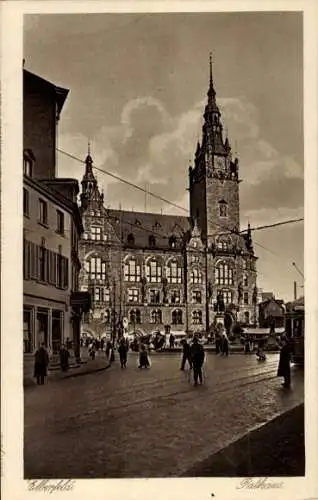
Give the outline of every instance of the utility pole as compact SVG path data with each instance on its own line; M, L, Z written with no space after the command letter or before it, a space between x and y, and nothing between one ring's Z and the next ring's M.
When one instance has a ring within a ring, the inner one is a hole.
M298 299L297 298L297 283L298 282L294 281L294 300Z

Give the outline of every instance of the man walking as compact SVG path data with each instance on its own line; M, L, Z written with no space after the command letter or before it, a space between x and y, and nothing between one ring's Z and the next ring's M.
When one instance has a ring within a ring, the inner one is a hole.
M188 361L190 369L192 369L191 350L190 346L185 338L182 342L183 346L183 353L181 366L180 370L184 371L185 365L187 361Z
M49 356L44 343L42 343L40 347L36 352L35 355L34 372L34 376L37 380L37 384L40 385L44 385L44 381L46 376L47 376L47 370L49 362Z
M202 372L202 366L204 361L205 355L203 347L198 341L197 337L194 337L190 352L191 352L191 357L193 369L194 382L194 386L197 386L198 380L199 379L201 385L203 381Z

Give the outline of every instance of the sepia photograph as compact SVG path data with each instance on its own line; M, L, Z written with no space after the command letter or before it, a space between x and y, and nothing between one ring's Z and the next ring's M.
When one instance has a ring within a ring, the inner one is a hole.
M99 478L305 476L304 413L304 197L302 13L292 12L25 15L23 38L23 370L24 396L24 478Z
M57 2L17 2L21 7L7 6L3 25L6 35L11 25L11 42L4 34L2 103L1 245L3 332L1 344L5 369L1 440L1 474L7 481L5 493L11 497L14 479L22 490L16 498L42 493L115 498L144 496L208 500L215 496L275 498L277 493L309 500L318 491L312 476L314 458L311 448L317 440L315 393L316 389L315 329L317 270L317 192L315 90L317 58L309 55L314 12L288 1L282 10L249 8L254 2L237 2L238 9L208 1L210 8L191 8L170 10L158 1L150 12L138 2L121 4Z

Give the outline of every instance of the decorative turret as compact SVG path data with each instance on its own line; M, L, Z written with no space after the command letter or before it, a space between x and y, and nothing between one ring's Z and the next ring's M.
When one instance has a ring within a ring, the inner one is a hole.
M81 205L83 210L86 210L89 204L93 201L97 202L99 205L99 202L103 203L104 196L99 193L97 180L94 175L93 170L93 161L91 155L90 146L90 142L88 142L88 153L85 160L85 172L83 178L81 182L82 187L81 200Z

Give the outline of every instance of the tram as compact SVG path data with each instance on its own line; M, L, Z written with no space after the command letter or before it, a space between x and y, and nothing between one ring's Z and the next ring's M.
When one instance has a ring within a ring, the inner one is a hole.
M292 352L292 360L294 364L304 365L304 355L305 348L304 344L305 328L305 317L304 296L292 302L286 304L285 323L285 331L286 335L292 342L293 347Z

